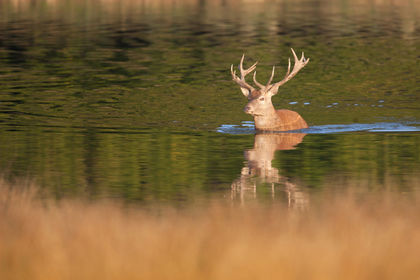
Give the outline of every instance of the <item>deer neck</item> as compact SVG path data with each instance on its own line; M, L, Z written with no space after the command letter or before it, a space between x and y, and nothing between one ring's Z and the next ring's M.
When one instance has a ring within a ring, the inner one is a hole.
M275 128L281 121L273 105L272 105L267 108L267 110L261 115L256 115L254 116L255 128L258 130L269 130Z

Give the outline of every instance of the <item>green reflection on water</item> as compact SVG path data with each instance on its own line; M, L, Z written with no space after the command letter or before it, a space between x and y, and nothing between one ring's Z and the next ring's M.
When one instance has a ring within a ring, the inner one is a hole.
M254 144L254 135L226 135L214 133L178 133L152 130L113 133L94 129L77 132L16 131L1 135L0 155L2 159L0 169L10 171L9 175L20 177L28 176L36 178L37 182L47 187L58 196L68 195L87 196L92 198L103 197L120 197L130 200L138 200L147 202L160 201L190 201L211 194L215 194L221 197L229 195L231 184L241 176L241 169L248 164L243 152L251 149ZM420 165L420 138L418 134L361 134L307 135L295 150L276 150L272 165L279 170L279 175L290 181L297 182L302 189L325 189L325 185L339 177L342 184L357 179L369 181L372 186L383 185L390 178L398 181L398 186L402 189L411 189L417 187L410 185L409 180L417 175ZM270 189L262 187L258 192L266 192ZM333 188L343 187L339 184Z

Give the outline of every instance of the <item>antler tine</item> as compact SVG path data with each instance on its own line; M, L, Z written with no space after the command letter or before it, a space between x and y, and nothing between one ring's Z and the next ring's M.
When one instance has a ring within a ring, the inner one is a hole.
M236 75L236 71L234 70L233 69L233 63L231 66L231 70L232 78L241 88L241 89L245 96L246 96L251 92L255 90L253 87L246 82L245 77L247 75L251 72L254 71L258 62L255 62L252 66L245 70L244 71L243 64L245 56L244 53L242 56L239 64L240 78Z
M270 78L267 83L266 86L267 87L270 85L273 79L275 71L275 66L273 66L272 72Z
M244 69L243 68L243 63L245 56L245 54L243 54L240 61L239 68L239 69L242 75Z
M233 70L233 64L231 64L231 74L233 79L235 79L236 73L237 72Z
M256 70L253 75L253 80L256 85L261 89L263 90L269 87L273 79L275 71L275 66L273 66L272 72L270 77L266 85L265 86L260 83L256 80Z
M261 89L265 89L265 86L259 83L256 79L256 70L253 75L253 80L256 85Z
M291 48L292 53L294 58L294 64L292 72L290 74L291 62L289 57L289 60L288 69L284 79L272 85L269 90L275 89L273 91L277 91L279 87L294 77L309 61L309 57L307 60L304 56L304 54L302 51L302 55L300 59L299 60L293 48Z
M297 60L298 62L298 58L293 48L291 48L292 53L294 57L295 63L295 65Z
M243 62L245 57L244 53L240 61L239 67L241 74L241 78L243 78L255 69L257 64L258 64L258 61L253 64L252 66L245 70L244 70L243 66Z
M293 49L294 48L291 48L295 60L293 69L291 74L289 75L287 80L289 80L299 72L309 61L309 59L306 60L304 56L304 52L302 52L302 55L300 59L299 60L296 54Z
M239 81L239 77L236 76L236 70L233 69L234 65L232 63L231 67L231 71L232 79L236 81L238 79Z

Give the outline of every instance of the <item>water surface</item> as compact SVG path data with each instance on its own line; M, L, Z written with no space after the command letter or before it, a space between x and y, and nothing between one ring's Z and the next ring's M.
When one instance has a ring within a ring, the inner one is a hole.
M406 191L418 187L420 160L419 142L420 102L419 83L420 5L413 1L384 2L356 1L118 1L35 1L25 2L8 0L0 2L0 171L8 178L32 178L57 196L117 197L141 203L179 203L214 199L252 199L289 201L293 194L296 201L304 201L307 194L333 191L350 182L363 182L364 188L394 188ZM258 71L260 79L268 78L272 65L276 65L279 80L285 70L291 47L306 54L312 60L295 78L282 87L273 101L276 107L298 111L310 125L301 138L295 135L254 136L252 119L241 110L247 102L229 75L230 64L237 64L243 52L247 54L246 65L259 61Z

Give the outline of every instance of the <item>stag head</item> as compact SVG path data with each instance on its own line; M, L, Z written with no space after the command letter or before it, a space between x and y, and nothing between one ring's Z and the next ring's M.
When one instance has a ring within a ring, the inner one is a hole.
M288 64L288 69L286 75L281 81L271 84L274 77L275 69L275 65L273 67L271 75L265 86L256 80L256 70L253 75L253 80L255 84L259 89L257 90L246 82L245 77L247 75L256 69L257 61L252 66L245 70L243 67L244 55L242 57L239 65L240 77L237 76L235 70L233 70L233 65L231 65L231 69L232 79L239 85L241 90L245 97L247 97L249 101L244 110L245 112L254 116L263 116L268 114L272 114L275 110L271 101L271 97L277 94L280 86L281 86L291 79L309 62L309 58L305 58L303 51L300 60L293 49L291 49L294 59L294 66L292 71L290 73L291 67L291 62L289 57Z

